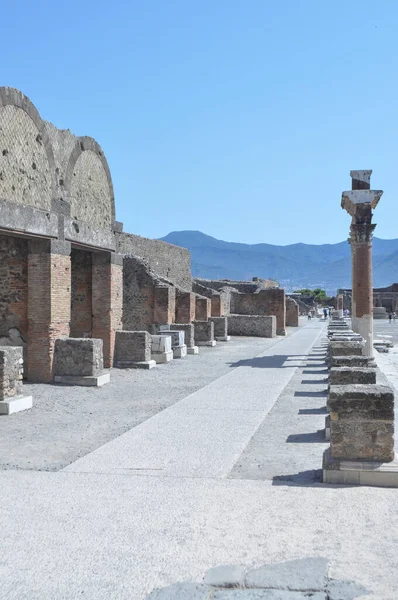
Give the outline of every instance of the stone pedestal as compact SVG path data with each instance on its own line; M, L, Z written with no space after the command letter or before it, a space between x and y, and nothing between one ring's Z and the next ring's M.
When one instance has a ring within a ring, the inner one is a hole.
M162 330L160 333L161 336L168 336L171 340L171 348L173 352L173 358L184 358L187 354L187 347L185 343L185 332L181 330L173 330Z
M0 415L8 415L28 409L32 408L33 403L31 396L25 396L23 393L23 385L22 381L23 373L23 347L8 347L0 346Z
M83 386L102 386L110 381L110 375L103 368L103 343L102 339L78 338L60 338L55 341L54 354L54 381L61 384Z
M330 449L325 452L323 462L323 480L327 483L339 483L398 487L398 466L394 452L394 393L388 386L371 385L339 385L330 387L328 402L330 413Z
M329 382L330 386L339 385L366 384L376 384L376 369L369 367L348 367L331 367L329 375Z
M331 358L335 356L362 356L364 349L364 341L332 341L329 345L329 354Z
M386 319L387 317L387 312L385 307L374 307L373 310L373 318L376 319Z
M167 363L173 360L173 353L171 345L171 337L163 335L151 335L152 343L152 352L151 356L154 361L158 364Z
M161 325L159 328L159 333L161 334L168 331L183 331L185 335L185 341L187 352L187 354L199 354L199 348L195 344L194 334L195 332L194 323L187 324L183 324L179 323L175 324L174 323L170 325Z
M195 341L197 346L215 346L216 342L214 339L214 323L211 321L195 321Z
M230 340L230 336L228 334L228 321L227 317L211 317L209 320L214 323L214 336L217 341L221 341L226 342Z
M151 335L146 331L116 331L114 365L117 368L137 368L150 369L156 366L156 362L151 357L151 350L152 342Z

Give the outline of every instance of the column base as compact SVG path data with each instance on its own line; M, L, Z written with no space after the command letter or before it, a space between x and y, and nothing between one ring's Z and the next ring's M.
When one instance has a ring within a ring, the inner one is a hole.
M54 382L57 383L70 386L99 387L100 387L110 382L110 373L105 373L98 376L73 376L59 375L54 377Z
M386 463L371 461L352 461L337 459L333 459L329 448L324 452L323 459L323 482L331 484L358 485L377 487L389 487L398 488L398 457L396 454L393 461Z
M197 346L207 346L212 347L216 346L216 341L214 340L210 341L211 340L207 341L198 341L196 342Z
M15 396L15 397L7 399L0 401L0 415L9 415L26 410L32 408L33 404L32 396Z
M187 354L190 355L198 355L199 353L199 348L196 346L192 346L194 347L188 347L187 350Z
M173 357L174 359L183 358L187 355L187 347L184 343L184 345L178 346L174 348L173 349Z
M232 336L226 335L228 336L220 336L222 337L217 336L216 339L218 341L222 342L226 342L230 341L231 337Z
M150 369L155 368L156 364L155 360L150 360L148 361L117 361L114 363L114 367L120 369L136 368L145 369Z
M166 352L152 353L152 358L156 363L157 364L161 364L170 362L173 358L173 351L171 350Z

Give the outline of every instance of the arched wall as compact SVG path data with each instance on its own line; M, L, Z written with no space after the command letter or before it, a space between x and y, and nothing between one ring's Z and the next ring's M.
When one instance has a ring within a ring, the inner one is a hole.
M0 198L8 201L49 211L55 187L55 178L54 159L50 141L38 112L29 99L20 92L12 88L0 88Z

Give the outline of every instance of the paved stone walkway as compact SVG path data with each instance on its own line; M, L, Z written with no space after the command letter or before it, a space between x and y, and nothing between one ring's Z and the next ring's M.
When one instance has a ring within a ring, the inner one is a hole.
M192 594L195 586L218 600L239 600L312 598L394 600L398 597L396 560L398 509L397 490L387 489L326 486L311 477L302 478L301 473L317 473L323 445L316 432L323 425L322 402L322 346L323 322L310 322L286 339L280 340L257 356L232 361L227 374L187 396L136 427L60 471L4 471L0 473L0 566L1 598L7 600L143 600L152 594L152 599L203 600ZM277 573L278 587L269 579L249 589L241 586L233 589L203 579L208 570L223 565L241 566L246 574L264 567L271 578ZM321 586L297 587L291 576L304 573L312 563L314 573L324 573ZM254 458L263 442L267 448L254 469ZM298 568L296 560L307 561Z

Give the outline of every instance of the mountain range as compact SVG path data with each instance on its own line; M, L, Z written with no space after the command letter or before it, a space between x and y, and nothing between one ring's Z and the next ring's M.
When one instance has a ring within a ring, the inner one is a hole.
M337 289L351 287L351 261L350 248L347 241L334 244L315 245L300 243L282 246L263 243L259 244L247 244L222 241L198 231L175 231L162 238L163 241L186 248L191 252L192 276L211 279L250 280L254 277L274 279L288 291L303 288L323 288L329 294L335 294ZM374 287L385 287L398 280L398 239L389 240L373 238L373 279Z

